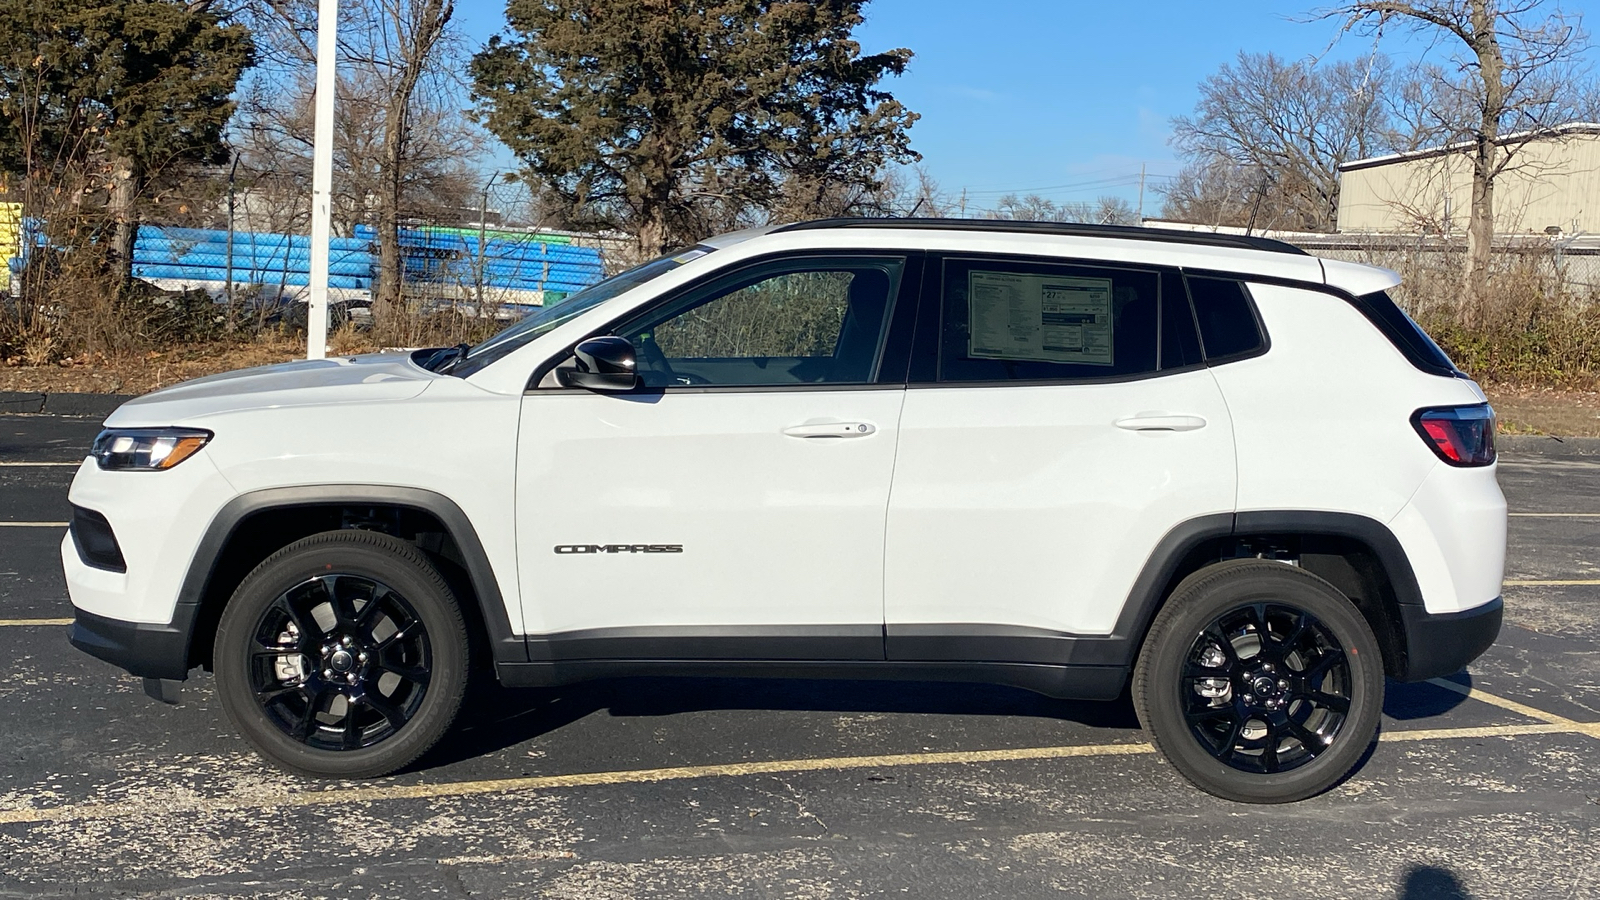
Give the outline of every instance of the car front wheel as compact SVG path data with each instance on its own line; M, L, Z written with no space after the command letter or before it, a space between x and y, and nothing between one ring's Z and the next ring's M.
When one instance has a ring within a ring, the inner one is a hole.
M1303 569L1281 562L1251 559L1226 562L1200 570L1182 582L1154 621L1134 673L1133 695L1138 715L1158 749L1187 780L1217 796L1241 802L1276 803L1299 800L1326 791L1353 771L1375 739L1383 700L1383 666L1375 635L1358 609L1332 585Z
M213 657L221 704L239 732L267 759L287 770L312 776L343 778L377 777L406 766L427 751L447 732L462 704L468 673L468 639L460 610L447 584L417 547L384 534L349 530L313 535L276 552L246 577L221 615Z

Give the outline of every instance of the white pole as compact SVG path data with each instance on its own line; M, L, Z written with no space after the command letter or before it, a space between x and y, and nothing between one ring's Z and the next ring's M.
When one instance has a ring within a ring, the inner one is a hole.
M313 191L311 209L311 231L307 355L307 359L320 359L326 356L331 225L331 198L336 70L338 0L319 0L316 65L313 158Z

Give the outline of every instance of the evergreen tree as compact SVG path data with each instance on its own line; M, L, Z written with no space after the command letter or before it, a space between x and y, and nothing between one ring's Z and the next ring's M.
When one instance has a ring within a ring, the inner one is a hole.
M204 0L0 0L0 125L0 165L10 175L44 184L54 184L67 168L94 167L107 173L106 210L113 225L113 250L124 281L129 277L139 217L138 203L149 178L183 165L225 162L228 152L221 136L234 108L229 98L241 74L253 61L253 43L244 27L229 23Z
M917 117L877 85L884 76L902 74L912 53L904 48L866 56L852 36L867 0L636 0L602 3L586 0L510 0L506 11L513 38L492 38L470 67L487 127L521 158L529 175L565 208L569 222L631 230L645 255L657 254L670 244L692 241L755 210L768 211L798 186L820 196L828 185L878 186L886 163L915 161L906 132Z

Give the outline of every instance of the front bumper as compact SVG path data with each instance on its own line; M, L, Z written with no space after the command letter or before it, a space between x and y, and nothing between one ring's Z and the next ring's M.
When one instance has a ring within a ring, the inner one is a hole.
M1493 644L1500 630L1503 617L1503 600L1498 596L1488 603L1460 612L1430 615L1421 605L1400 604L1407 654L1405 671L1400 679L1406 681L1417 681L1454 674L1479 656Z
M136 623L113 619L75 608L75 621L70 630L70 641L75 647L140 677L174 680L185 680L190 667L188 663L189 645L195 609L192 605L178 604L173 621L166 624Z

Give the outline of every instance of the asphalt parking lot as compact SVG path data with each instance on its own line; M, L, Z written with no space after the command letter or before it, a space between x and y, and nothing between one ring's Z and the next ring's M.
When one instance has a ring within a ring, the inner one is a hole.
M1331 793L1288 807L1248 807L1213 799L1186 784L1148 748L1128 704L1064 703L1013 690L972 686L831 682L617 681L552 692L484 691L446 744L406 775L363 783L306 782L265 767L231 731L205 675L187 683L180 706L151 702L136 680L69 647L64 625L71 613L57 559L69 481L99 423L96 419L0 415L0 855L0 896L365 897L471 896L620 897L1339 897L1600 897L1600 458L1506 454L1500 476L1512 509L1506 626L1499 643L1467 672L1437 683L1389 686L1383 737L1363 769Z

